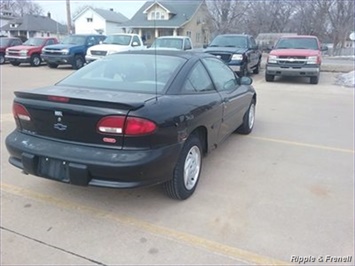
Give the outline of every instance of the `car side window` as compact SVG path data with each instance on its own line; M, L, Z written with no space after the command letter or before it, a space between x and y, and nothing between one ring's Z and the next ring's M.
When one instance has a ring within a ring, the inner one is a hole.
M189 75L182 89L183 94L184 93L194 93L209 92L214 91L213 83L212 82L205 68L201 62L200 61L195 64L195 65Z
M250 37L250 43L252 48L256 48L257 46L255 39L252 37Z
M214 58L206 58L202 60L204 61L203 62L206 66L212 78L217 90L220 91L226 91L235 89L237 84L236 77L234 73L226 64L219 60Z
M131 43L136 42L137 42L140 47L141 44L139 38L136 36L133 37L133 42Z
M184 50L188 50L193 48L192 47L191 43L189 39L186 39L185 44Z
M54 40L51 39L47 40L47 41L45 45L48 46L46 45L50 45L54 44Z

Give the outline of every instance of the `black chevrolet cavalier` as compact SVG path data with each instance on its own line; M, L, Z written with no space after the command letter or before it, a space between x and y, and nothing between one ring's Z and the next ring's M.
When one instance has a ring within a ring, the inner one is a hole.
M192 195L196 188L201 171L203 155L213 149L230 134L236 131L245 135L252 131L255 118L256 92L251 85L252 81L249 77L238 77L231 69L215 56L204 53L147 50L126 52L109 56L88 65L67 77L53 86L26 91L15 91L13 110L17 128L6 138L6 146L10 154L9 162L26 173L50 179L77 185L87 185L118 188L130 188L163 183L169 196L175 199L185 199Z

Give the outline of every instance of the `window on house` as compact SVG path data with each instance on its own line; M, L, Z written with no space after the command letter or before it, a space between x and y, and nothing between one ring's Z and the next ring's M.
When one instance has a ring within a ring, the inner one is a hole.
M165 14L163 12L161 15L161 19L164 20L165 18Z
M93 22L93 18L87 18L87 22Z
M186 33L186 37L187 36L191 38L191 31L187 31Z
M155 19L158 20L160 19L160 12L156 12L155 15Z
M201 40L201 34L200 33L196 33L196 42L198 42L198 44Z
M151 19L154 20L155 18L155 12L152 12L151 15Z

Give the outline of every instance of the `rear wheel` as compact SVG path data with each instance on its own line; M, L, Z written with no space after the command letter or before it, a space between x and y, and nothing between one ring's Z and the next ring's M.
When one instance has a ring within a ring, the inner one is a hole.
M20 62L13 62L15 61L9 63L14 66L19 66L20 64Z
M72 65L73 69L79 69L84 66L84 59L81 55L77 55L74 57L74 61Z
M58 64L52 63L48 63L48 67L51 68L57 68L58 66Z
M310 84L318 84L319 80L319 76L313 76L315 77L310 77Z
M165 188L167 192L168 196L174 199L182 200L186 199L191 196L194 192L198 183L199 177L201 172L202 164L202 149L200 140L197 135L193 134L186 141L181 152L173 174L173 179L165 183Z
M30 62L31 66L40 66L40 65L42 61L39 55L37 54L33 54L31 57Z
M2 53L0 53L0 64L4 64L5 62L5 55Z
M244 134L249 134L252 130L254 126L255 118L255 100L253 99L247 111L244 116L243 120L243 124L236 130L237 133Z
M276 76L273 75L265 74L265 79L267 82L271 82L274 81L274 77Z

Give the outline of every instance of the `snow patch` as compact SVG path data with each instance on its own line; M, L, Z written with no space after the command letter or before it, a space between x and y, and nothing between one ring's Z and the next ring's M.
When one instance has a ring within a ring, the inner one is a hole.
M335 84L348 87L354 87L355 85L355 71L351 71L351 72L343 74L339 74L336 78L336 80Z

